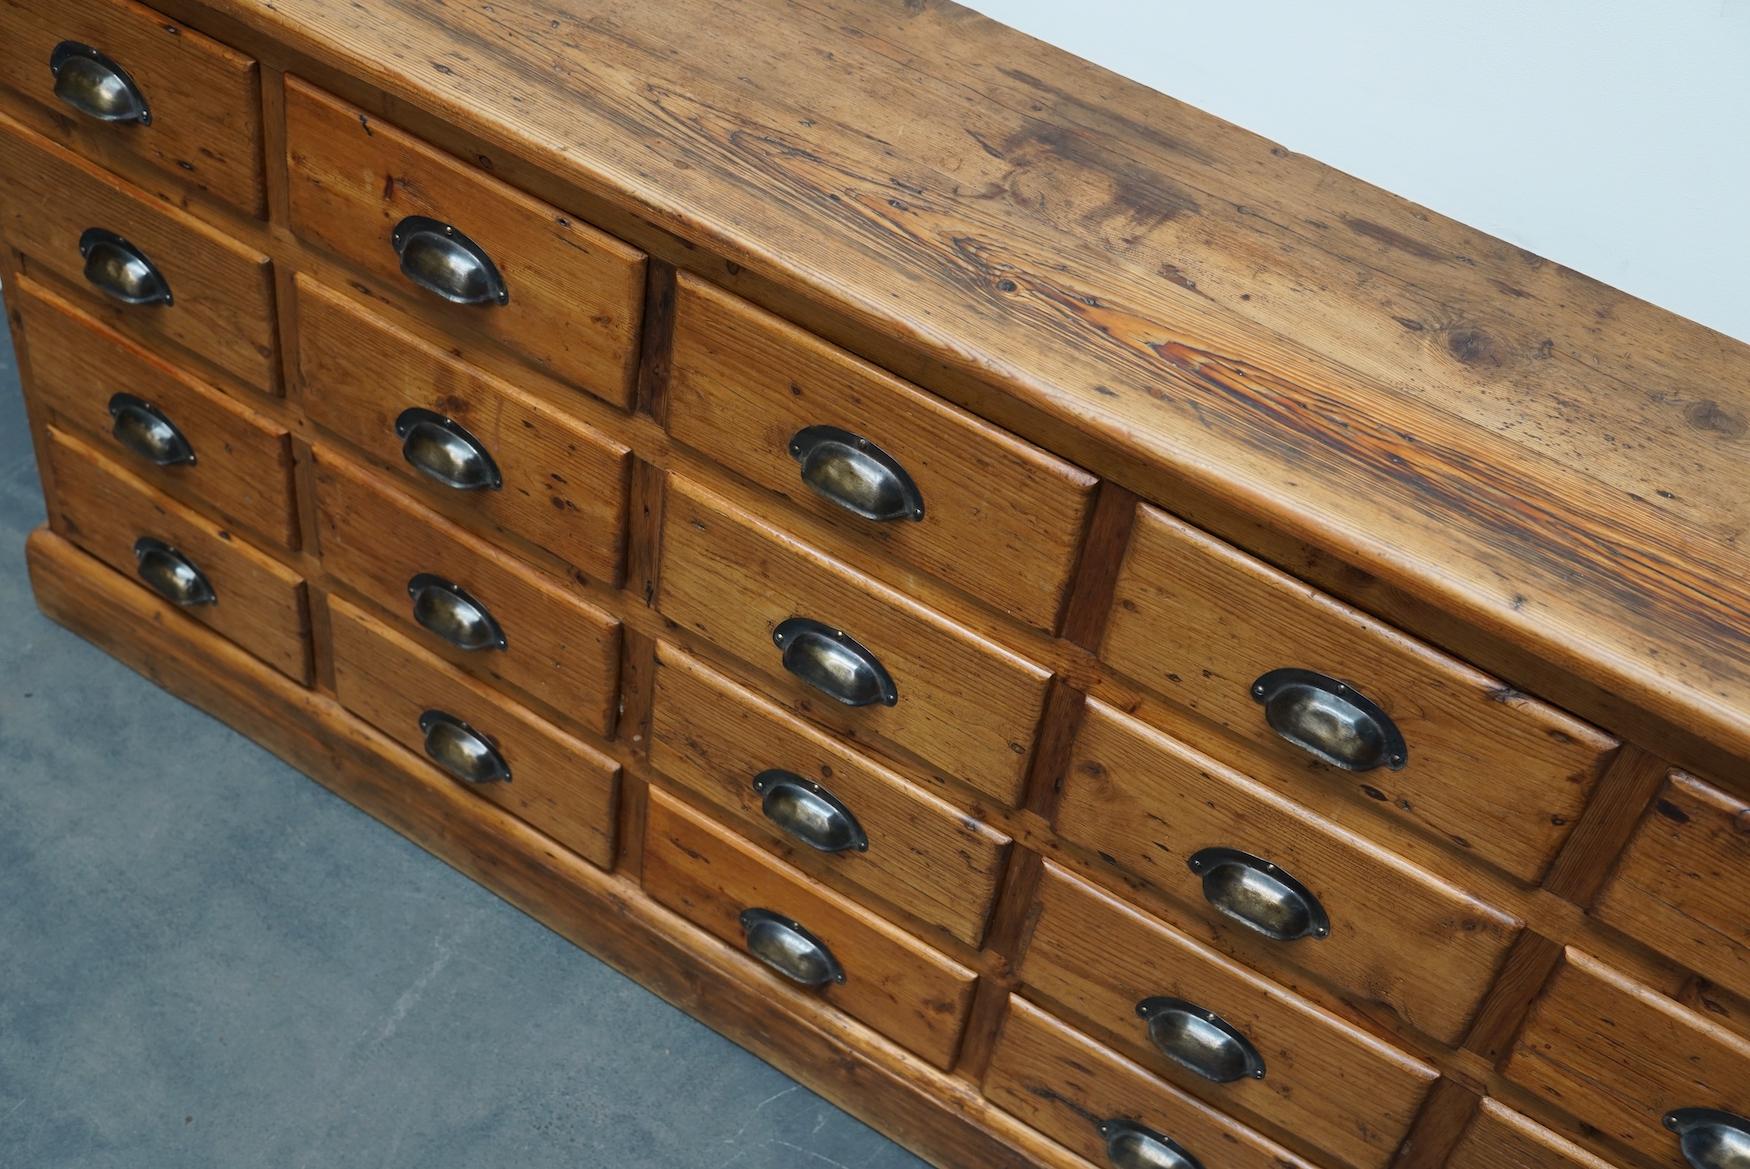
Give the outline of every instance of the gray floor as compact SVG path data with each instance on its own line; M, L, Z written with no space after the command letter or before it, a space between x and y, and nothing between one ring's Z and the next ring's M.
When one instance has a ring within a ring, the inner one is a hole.
M43 513L9 346L0 334L0 1166L113 1166L117 1169L398 1166L478 1169L916 1167L921 1162L564 941L251 744L39 616L28 592L21 544Z

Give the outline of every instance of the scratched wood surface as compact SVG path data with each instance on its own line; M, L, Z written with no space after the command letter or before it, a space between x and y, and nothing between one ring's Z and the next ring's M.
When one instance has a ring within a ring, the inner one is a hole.
M1525 643L1577 678L1624 695L1664 720L1750 756L1750 576L1742 538L1750 508L1743 458L1750 443L1750 348L1410 204L940 0L762 0L732 5L683 0L517 0L429 5L409 0L202 0L212 10L354 75L623 211L746 268L790 307L813 301L834 340L868 351L953 398L1155 499L1183 489L1210 494L1355 563L1488 635Z

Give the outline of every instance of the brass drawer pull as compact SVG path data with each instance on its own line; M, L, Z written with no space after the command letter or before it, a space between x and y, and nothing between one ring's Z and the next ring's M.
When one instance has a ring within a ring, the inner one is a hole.
M779 624L773 632L773 641L781 651L784 668L796 677L845 705L857 707L880 703L891 706L898 702L897 690L891 677L873 654L845 633L808 618L791 618Z
M134 546L137 575L161 597L181 607L196 607L218 603L216 592L200 569L184 554L166 542L153 537L139 537Z
M116 233L95 226L82 233L78 247L84 261L83 276L89 283L111 297L127 305L172 305L173 297L167 280L159 269L138 248Z
M1201 1162L1170 1138L1133 1121L1123 1118L1115 1118L1099 1122L1098 1131L1106 1140L1108 1160L1113 1169L1203 1169Z
M748 951L765 964L785 977L804 986L821 987L831 983L844 983L846 979L843 969L827 947L798 923L767 909L750 907L739 915Z
M1151 1041L1170 1060L1214 1083L1227 1083L1247 1078L1263 1079L1265 1075L1264 1060L1253 1044L1244 1035L1213 1012L1181 999L1166 997L1151 997L1140 1002L1135 1010L1145 1020Z
M1305 886L1271 862L1236 849L1220 847L1202 849L1188 859L1189 871L1202 877L1202 889L1205 899L1219 912L1276 941L1291 941L1310 936L1322 940L1330 934L1329 918L1318 899Z
M866 835L849 808L822 786L788 771L772 769L761 772L753 781L753 789L761 795L763 815L786 833L817 851L832 853L854 850L865 851L869 848Z
M152 118L149 106L138 86L122 67L90 45L69 40L58 43L52 50L49 64L54 78L53 92L59 100L83 114L103 122L151 125Z
M421 408L409 408L396 418L395 433L403 439L402 452L408 463L437 482L459 490L496 490L502 487L502 477L496 464L484 446L467 429L446 416Z
M1286 668L1269 671L1254 682L1250 693L1263 706L1267 722L1280 737L1329 764L1349 771L1365 771L1384 766L1397 771L1407 763L1407 749L1401 733L1385 711L1347 684L1305 669Z
M418 724L424 735L424 749L427 756L446 772L461 782L475 785L511 781L510 768L491 740L460 719L443 711L431 709L420 714Z
M457 584L430 573L419 573L409 580L408 591L413 601L413 617L421 626L458 648L470 651L489 649L504 650L507 644L503 631L485 607Z
M1750 1119L1721 1110L1705 1108L1682 1108L1667 1113L1663 1118L1664 1125L1678 1136L1680 1151L1691 1169L1750 1169Z
M491 306L508 304L509 294L503 278L485 250L451 225L423 216L410 216L401 220L392 231L391 243L400 259L401 272L416 285L454 304Z
M872 521L923 520L924 513L923 499L911 477L899 463L867 439L834 426L811 426L798 431L789 442L789 454L798 461L802 480L820 494L851 513Z
M109 399L107 409L112 418L112 434L119 443L142 458L158 466L193 465L198 461L192 446L182 433L158 407L134 395L118 392Z

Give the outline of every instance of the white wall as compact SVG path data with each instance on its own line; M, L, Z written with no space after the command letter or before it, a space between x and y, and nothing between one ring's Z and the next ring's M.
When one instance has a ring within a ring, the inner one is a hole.
M995 18L1359 177L1746 341L1750 341L1750 0L962 0Z

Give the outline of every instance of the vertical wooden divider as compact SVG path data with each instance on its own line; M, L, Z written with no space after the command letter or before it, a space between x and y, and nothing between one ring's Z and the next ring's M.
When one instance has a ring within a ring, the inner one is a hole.
M1671 768L1669 764L1632 745L1625 743L1605 771L1575 827L1545 874L1542 888L1588 909Z
M1481 1097L1473 1090L1457 1080L1442 1075L1432 1087L1410 1130L1391 1161L1391 1169L1435 1169L1445 1163L1480 1105Z
M676 276L674 266L652 257L648 260L634 410L661 424L666 421L674 319ZM662 518L667 476L663 469L635 455L630 482L625 589L647 607L653 604L660 574ZM615 734L639 761L646 760L654 681L656 640L644 633L628 629L623 634L620 711ZM645 775L627 773L622 778L615 871L641 882L644 827L648 804L648 781Z
M982 1080L995 1045L1010 995L1016 984L1014 966L1024 939L1043 864L1039 853L1017 844L1011 848L992 911L983 949L985 958L955 1072L975 1081ZM1058 624L1059 637L1089 651L1097 649L1112 601L1118 571L1129 543L1138 500L1132 492L1107 480L1099 484ZM1086 706L1087 692L1073 679L1060 673L1050 679L1019 807L1048 823L1055 814L1070 754Z

